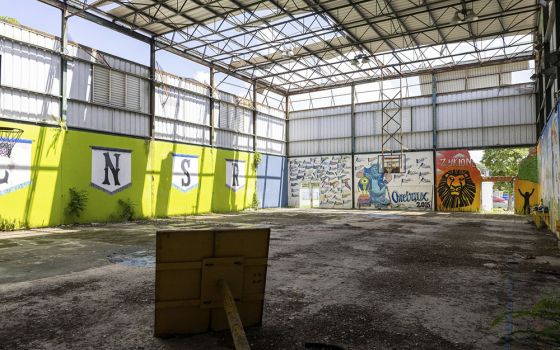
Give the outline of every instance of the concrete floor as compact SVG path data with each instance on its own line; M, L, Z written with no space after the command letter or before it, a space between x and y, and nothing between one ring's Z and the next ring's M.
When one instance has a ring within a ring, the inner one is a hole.
M338 345L346 349L499 349L509 347L499 340L508 326L490 327L491 320L510 304L516 310L527 307L541 297L559 291L560 255L555 237L535 228L520 216L376 211L299 210L285 209L160 220L152 222L47 229L0 233L0 349L232 349L229 333L224 332L166 339L153 338L153 311L155 230L161 228L227 226L239 223L252 223L271 226L272 232L263 327L248 329L248 336L253 349L304 349L304 342L319 342ZM513 344L513 348L533 348L535 344Z

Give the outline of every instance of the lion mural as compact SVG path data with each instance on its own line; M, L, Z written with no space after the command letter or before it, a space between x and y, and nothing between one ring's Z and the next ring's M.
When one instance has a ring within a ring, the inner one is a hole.
M470 175L469 171L455 169L447 172L441 177L437 188L439 196L441 200L441 205L446 208L457 208L466 207L472 205L476 194L476 187Z

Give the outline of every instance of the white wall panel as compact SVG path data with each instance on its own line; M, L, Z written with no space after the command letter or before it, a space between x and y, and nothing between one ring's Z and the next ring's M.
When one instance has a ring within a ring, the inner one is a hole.
M68 126L72 127L130 135L149 137L149 116L126 111L116 110L111 108L95 105L88 104L76 101L69 101L68 105L67 120Z
M180 121L176 121L164 118L156 117L155 124L155 137L160 139L197 144L209 144L210 138L210 132L209 128L201 125L188 124Z
M26 28L20 26L14 25L4 22L0 22L0 35L11 39L38 46L48 49L56 51L60 51L60 41L53 36Z
M413 107L411 112L412 116L412 131L417 132L431 131L433 127L433 123L432 106L419 106L417 107Z
M156 90L156 115L170 119L205 125L209 125L209 109L210 103L208 98L171 87L158 87Z
M219 147L234 149L245 150L249 151L253 149L253 140L251 135L245 135L237 133L227 130L221 130L215 129L215 145Z
M8 40L1 40L0 53L2 57L1 76L1 84L26 90L36 92L56 95L60 95L60 58L56 55L47 51Z
M58 124L60 109L60 99L55 97L51 97L23 91L5 88L0 88L0 117L18 120L37 122L52 123Z
M72 99L75 99L87 102L91 101L92 75L92 68L91 64L81 61L75 60L67 63L67 96Z
M285 139L285 121L271 116L259 113L257 116L257 126L256 130L257 132L257 136L272 139L284 141Z

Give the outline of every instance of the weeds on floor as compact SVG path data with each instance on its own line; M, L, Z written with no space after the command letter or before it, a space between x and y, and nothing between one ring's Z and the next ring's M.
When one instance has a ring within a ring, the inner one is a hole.
M259 202L257 192L254 192L253 195L251 204L251 208L257 210L259 207Z
M16 222L12 220L10 220L0 217L0 231L11 231L15 230L16 226Z
M80 191L73 187L69 189L70 200L66 208L66 212L69 217L74 218L79 218L84 210L87 204L88 196L86 191Z
M125 200L119 199L118 202L119 205L121 210L120 214L120 218L125 221L131 221L134 219L135 215L135 204L129 199Z
M545 297L539 300L529 309L517 311L507 312L494 319L492 323L493 327L506 322L510 318L514 320L518 319L522 319L532 326L531 327L514 331L509 335L502 337L502 340L519 341L532 341L544 345L551 345L560 346L560 294L555 296Z

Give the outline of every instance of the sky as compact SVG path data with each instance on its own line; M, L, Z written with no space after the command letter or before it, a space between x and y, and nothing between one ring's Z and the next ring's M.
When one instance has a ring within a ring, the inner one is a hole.
M149 46L146 44L78 17L70 17L68 28L69 40L137 62L149 66ZM21 24L53 35L60 36L60 10L35 0L0 0L0 16L6 16L16 18ZM180 76L208 81L209 73L209 68L163 51L157 53L156 60L160 67L166 71Z

